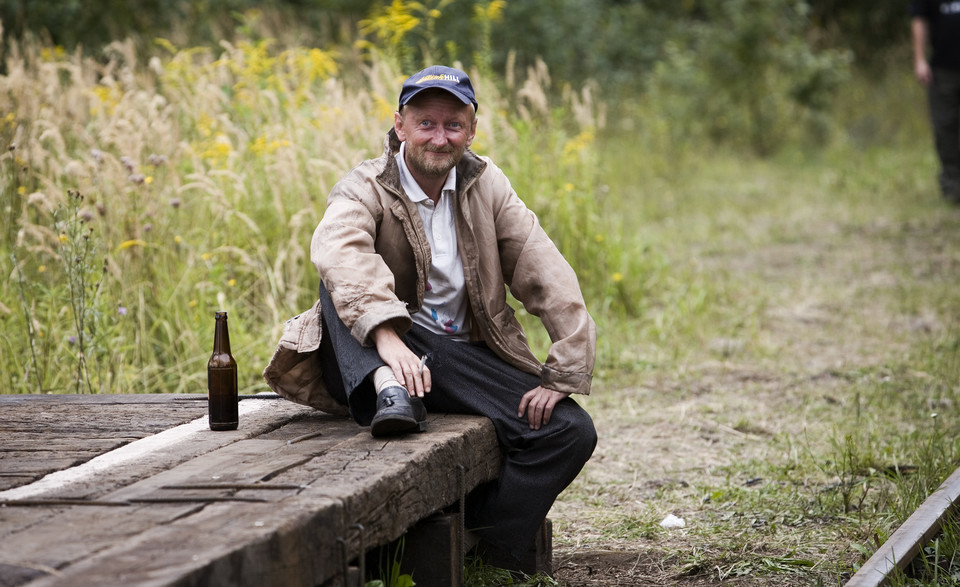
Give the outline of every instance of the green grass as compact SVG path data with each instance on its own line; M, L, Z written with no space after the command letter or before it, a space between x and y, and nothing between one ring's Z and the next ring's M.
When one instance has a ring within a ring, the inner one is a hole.
M478 77L483 106L476 150L497 160L581 276L585 296L599 326L595 392L582 400L602 432L598 453L555 508L556 543L564 553L621 548L649 558L668 581L732 580L787 584L836 584L850 574L951 471L960 457L958 414L960 329L960 210L943 205L934 189L935 168L919 90L898 72L879 83L855 78L839 99L831 141L816 149L790 145L766 159L667 132L666 105L646 104L628 133L603 124L608 107L583 94L550 95L543 72L533 71L522 93ZM0 370L4 393L123 392L202 392L216 309L227 309L244 392L264 390L259 374L273 350L282 320L312 304L318 278L306 254L331 184L360 159L378 154L402 72L388 59L328 61L329 55L251 45L228 46L221 55L172 47L151 68L120 43L112 77L96 77L102 65L25 46L26 60L0 81L0 239ZM955 564L943 554L957 543L950 527L916 571L938 579ZM543 354L549 341L520 309L535 348ZM682 534L659 527L667 512L688 520ZM350 76L337 76L343 62L351 65Z
M669 583L705 578L799 585L842 583L951 472L958 462L958 344L960 298L954 285L960 261L960 211L943 204L935 190L935 166L922 111L898 117L899 130L886 145L862 146L855 135L843 135L820 153L785 152L765 161L734 153L706 152L666 172L636 164L646 156L614 144L605 159L621 182L609 197L634 213L619 217L637 233L635 250L658 258L642 313L625 324L601 314L600 337L608 339L601 383L585 404L601 423L601 465L591 466L565 497L559 514L570 517L570 545L636 549L661 559ZM877 110L923 100L917 89L893 75L877 94L888 98ZM668 511L680 514L689 524L683 535L637 529L653 528ZM654 490L644 489L643 479L674 480ZM944 577L943 569L927 561L926 575ZM656 429L665 437L662 457L657 435L636 430ZM927 550L951 544L950 532ZM596 520L587 530L577 518Z

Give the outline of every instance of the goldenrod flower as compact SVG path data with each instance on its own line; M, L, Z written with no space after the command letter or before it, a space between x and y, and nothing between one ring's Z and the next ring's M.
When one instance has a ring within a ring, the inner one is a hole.
M117 252L134 246L143 247L147 246L146 242L140 239L132 239L122 242L117 248Z

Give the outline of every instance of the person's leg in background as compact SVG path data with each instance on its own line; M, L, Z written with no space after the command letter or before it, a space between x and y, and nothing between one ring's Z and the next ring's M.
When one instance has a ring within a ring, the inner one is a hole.
M936 149L940 165L939 183L943 197L953 203L960 204L960 71L939 68L933 71L933 79L928 90L930 114Z

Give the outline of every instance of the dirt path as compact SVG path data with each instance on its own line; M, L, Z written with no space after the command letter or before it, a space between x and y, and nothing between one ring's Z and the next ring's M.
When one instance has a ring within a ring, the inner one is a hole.
M924 378L922 364L891 375L888 370L935 338L956 331L958 311L945 309L943 292L954 290L960 270L960 210L940 206L909 220L870 219L861 225L824 220L799 228L780 242L754 247L727 244L712 251L702 270L757 296L743 304L748 310L742 335L715 337L680 367L643 373L635 385L618 388L602 386L587 403L601 434L600 446L581 477L554 508L556 575L563 585L706 585L720 582L747 585L785 585L809 585L816 578L831 584L844 577L834 570L864 560L854 548L837 548L853 541L844 522L796 512L803 486L831 483L829 466L812 476L810 462L823 461L860 411L863 385L882 385L884 377ZM663 530L658 523L669 513L686 519L685 529ZM790 476L792 467L806 472Z

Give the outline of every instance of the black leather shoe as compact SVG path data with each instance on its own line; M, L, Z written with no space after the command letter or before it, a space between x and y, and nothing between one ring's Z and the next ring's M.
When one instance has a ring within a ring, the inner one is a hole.
M426 431L426 410L420 398L416 397L410 397L406 389L398 386L391 386L380 392L377 397L377 411L371 423L371 434L375 437L383 437L409 433L417 431L422 432Z

